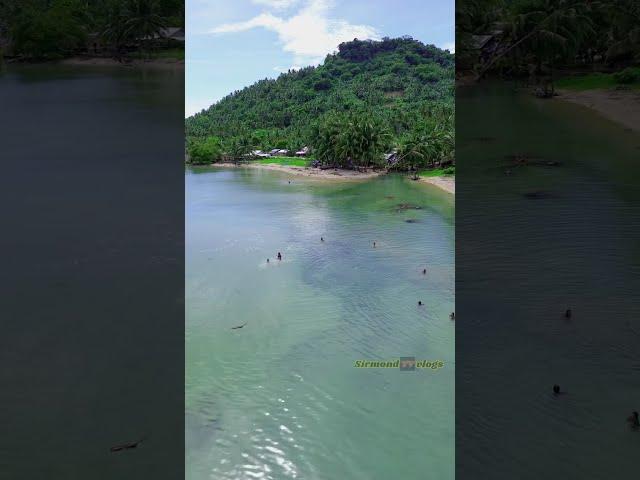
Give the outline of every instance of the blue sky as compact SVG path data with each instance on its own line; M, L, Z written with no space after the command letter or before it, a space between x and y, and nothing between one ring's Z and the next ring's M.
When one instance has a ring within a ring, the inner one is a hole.
M455 28L454 23L454 0L207 0L186 0L186 30L187 34L185 111L188 116L206 108L226 95L264 78L274 78L287 69L320 64L327 54L335 51L338 44L355 38L364 39L409 35L421 41L454 51Z

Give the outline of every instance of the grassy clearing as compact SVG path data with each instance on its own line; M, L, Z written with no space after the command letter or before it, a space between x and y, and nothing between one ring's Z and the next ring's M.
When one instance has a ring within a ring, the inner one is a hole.
M569 77L560 79L556 83L557 88L562 89L580 91L599 89L605 89L614 88L618 86L626 86L632 89L640 89L640 81L637 81L629 83L621 83L617 81L613 74L597 73L593 73L585 75Z
M309 166L310 160L302 158L296 157L272 157L270 158L265 158L253 161L256 163L261 164L276 164L286 166L293 166L304 167Z
M445 168L440 168L418 171L418 175L422 177L432 177L447 176L451 176L455 175L455 167L449 167Z
M594 73L585 75L564 78L557 81L556 84L557 88L572 90L581 90L602 89L611 88L617 85L612 75L600 73Z

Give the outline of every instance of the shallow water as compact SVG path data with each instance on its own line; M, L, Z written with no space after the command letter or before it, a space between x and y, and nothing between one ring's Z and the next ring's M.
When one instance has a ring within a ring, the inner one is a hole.
M264 478L345 479L452 479L454 474L454 325L447 316L454 308L454 204L451 196L430 186L418 185L395 175L362 183L326 183L259 170L218 170L202 168L186 171L186 479ZM353 368L355 359L393 359L401 356L445 361L443 369L407 371ZM400 209L402 202L422 208ZM231 327L246 323L246 327L232 331ZM275 257L278 251L284 256L280 263Z
M631 431L625 421L631 411L640 409L640 336L638 294L640 283L640 137L584 108L556 100L541 100L515 93L502 85L459 90L457 97L458 182L457 199L466 209L457 221L457 374L457 473L459 478L540 479L551 473L560 478L637 478L637 455L640 433ZM516 154L559 162L558 166L508 167L506 156ZM569 394L556 398L550 391L556 382ZM574 310L570 322L562 318L565 308Z

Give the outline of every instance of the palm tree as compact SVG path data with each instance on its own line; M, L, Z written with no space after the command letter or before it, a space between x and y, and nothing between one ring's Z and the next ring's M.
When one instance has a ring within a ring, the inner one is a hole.
M627 55L631 56L640 54L640 4L635 0L613 0L607 4L607 12L602 12L610 18L608 35L609 41L606 50L606 57L609 62L617 57Z
M126 36L140 40L143 48L148 54L151 41L155 38L163 36L164 29L167 29L166 19L159 14L159 4L157 0L129 0L127 6L127 19L124 26L124 32Z
M122 47L127 39L126 25L127 17L127 11L124 2L117 0L111 2L107 5L105 25L100 34L101 39L107 44L112 46L116 57L120 60Z
M343 124L341 133L337 140L337 152L341 158L351 161L356 167L365 166L380 165L385 148L389 143L390 135L387 129L376 119L369 114L363 113L363 114L350 116Z
M520 52L530 52L536 57L539 71L543 62L548 61L552 69L557 57L567 57L575 53L587 37L594 33L593 22L590 16L591 6L583 0L539 0L535 2L526 3L516 9L510 21L509 29L511 36L511 44L505 49L495 54L479 72L478 78L486 72L501 58L509 54Z
M433 168L437 162L441 164L452 160L454 156L454 147L455 143L454 139L452 126L445 123L440 123L427 126L425 130L415 132L402 140L398 148L398 159L400 164L407 165L409 170L414 172L414 179L417 179L418 171L420 167L427 168Z

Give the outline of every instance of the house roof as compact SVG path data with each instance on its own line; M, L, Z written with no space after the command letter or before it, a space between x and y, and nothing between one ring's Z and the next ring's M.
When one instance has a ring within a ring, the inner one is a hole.
M472 38L472 42L473 48L477 49L481 49L484 48L489 41L494 38L494 34L486 34L484 35L473 35Z
M183 27L167 27L162 29L161 29L159 34L154 34L152 38L171 38L171 39L184 42L185 40L185 31Z

